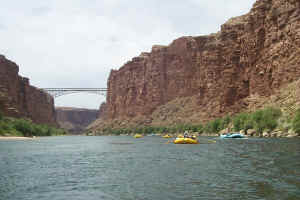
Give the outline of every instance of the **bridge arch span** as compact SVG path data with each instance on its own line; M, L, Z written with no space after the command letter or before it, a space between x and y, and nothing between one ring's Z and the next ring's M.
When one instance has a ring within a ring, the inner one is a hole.
M99 95L104 96L106 96L107 90L107 88L42 88L42 90L46 92L54 98L55 98L66 95L70 94L79 93L90 93Z

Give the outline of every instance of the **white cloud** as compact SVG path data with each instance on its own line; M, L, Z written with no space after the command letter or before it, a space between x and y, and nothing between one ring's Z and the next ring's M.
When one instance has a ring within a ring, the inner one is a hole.
M29 77L32 84L38 87L106 87L106 83L110 70L118 68L133 57L144 51L150 51L152 44L162 44L166 45L178 37L185 35L194 35L207 34L218 31L221 24L231 17L243 14L249 11L255 0L188 0L184 1L178 0L153 0L149 1L133 0L129 1L121 0L104 0L100 1L94 0L52 0L38 1L30 0L24 1L10 0L2 3L0 9L0 53L20 65L20 71L21 75ZM87 96L83 95L75 97L71 96L60 97L56 100L56 104L62 106L79 106L91 108L97 108L104 99L96 96Z

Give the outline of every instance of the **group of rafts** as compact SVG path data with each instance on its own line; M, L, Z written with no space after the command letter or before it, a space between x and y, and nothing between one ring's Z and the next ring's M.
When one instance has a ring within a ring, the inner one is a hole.
M173 142L175 144L198 144L198 142L197 137L193 135L191 136L185 137L182 135L178 135ZM135 136L134 134L134 138L140 138L144 136L140 134L136 134ZM171 138L173 137L167 134L162 136L164 138Z
M175 144L197 144L199 143L196 136L195 135L187 136L184 137L184 135L178 135L173 142ZM242 138L246 137L242 134L238 133L226 133L228 134L220 135L221 140L222 139L229 138ZM134 134L134 138L140 138L144 136L140 134L136 134L135 136ZM162 136L164 138L171 138L173 137L167 134Z

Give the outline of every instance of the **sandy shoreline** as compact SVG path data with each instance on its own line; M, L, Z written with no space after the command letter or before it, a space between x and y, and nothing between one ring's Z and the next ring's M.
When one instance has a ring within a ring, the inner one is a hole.
M35 139L30 137L26 137L12 136L0 136L0 140L30 140Z

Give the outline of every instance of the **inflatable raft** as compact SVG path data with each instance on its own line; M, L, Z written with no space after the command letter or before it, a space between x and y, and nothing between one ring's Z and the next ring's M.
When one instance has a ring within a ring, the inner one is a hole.
M161 137L166 138L170 138L173 137L167 134Z
M140 134L136 134L132 137L137 138L142 138L144 136Z
M242 138L246 137L242 134L238 133L226 133L228 134L220 135L221 140L222 139L229 138Z
M187 138L177 138L174 140L174 144L198 144L198 140L197 139Z

